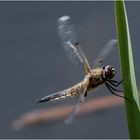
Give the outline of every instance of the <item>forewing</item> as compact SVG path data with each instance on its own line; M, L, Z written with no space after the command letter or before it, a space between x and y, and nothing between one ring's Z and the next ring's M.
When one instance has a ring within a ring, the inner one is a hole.
M69 16L64 16L58 19L58 32L62 42L62 46L63 46L66 53L70 59L75 65L82 64L84 67L85 72L88 73L90 72L90 67L86 57L80 46L79 42L77 40L74 29L74 25L71 22L71 20Z
M101 64L102 64L104 59L106 58L104 57L107 57L109 53L113 52L112 51L115 47L114 46L117 42L117 40L115 39L113 39L107 42L107 43L103 48L97 57L94 63L93 68L101 66Z

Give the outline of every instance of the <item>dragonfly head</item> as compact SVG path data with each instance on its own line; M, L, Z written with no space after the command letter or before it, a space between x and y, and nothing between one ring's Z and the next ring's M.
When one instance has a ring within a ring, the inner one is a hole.
M115 68L113 66L107 65L108 66L104 66L103 69L103 78L106 79L112 79L114 76L116 72Z

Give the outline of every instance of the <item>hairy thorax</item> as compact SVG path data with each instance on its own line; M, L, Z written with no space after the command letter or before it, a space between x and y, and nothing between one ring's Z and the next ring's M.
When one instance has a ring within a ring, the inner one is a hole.
M84 78L88 79L88 83L87 90L90 90L97 87L99 85L103 83L104 83L104 82L101 77L102 77L103 71L103 69L102 68L98 68L96 69L92 69L90 74L86 75L86 77Z

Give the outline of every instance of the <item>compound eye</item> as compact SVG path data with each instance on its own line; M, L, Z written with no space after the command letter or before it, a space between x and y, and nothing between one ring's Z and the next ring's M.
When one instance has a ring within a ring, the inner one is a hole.
M101 67L104 69L105 69L105 66Z

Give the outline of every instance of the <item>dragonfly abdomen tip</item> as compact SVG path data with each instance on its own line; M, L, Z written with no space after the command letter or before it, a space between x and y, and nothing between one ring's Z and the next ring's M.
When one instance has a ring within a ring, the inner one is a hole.
M37 103L41 103L43 101L39 99L35 102Z
M41 103L51 100L49 99L40 99L35 102L37 103Z

